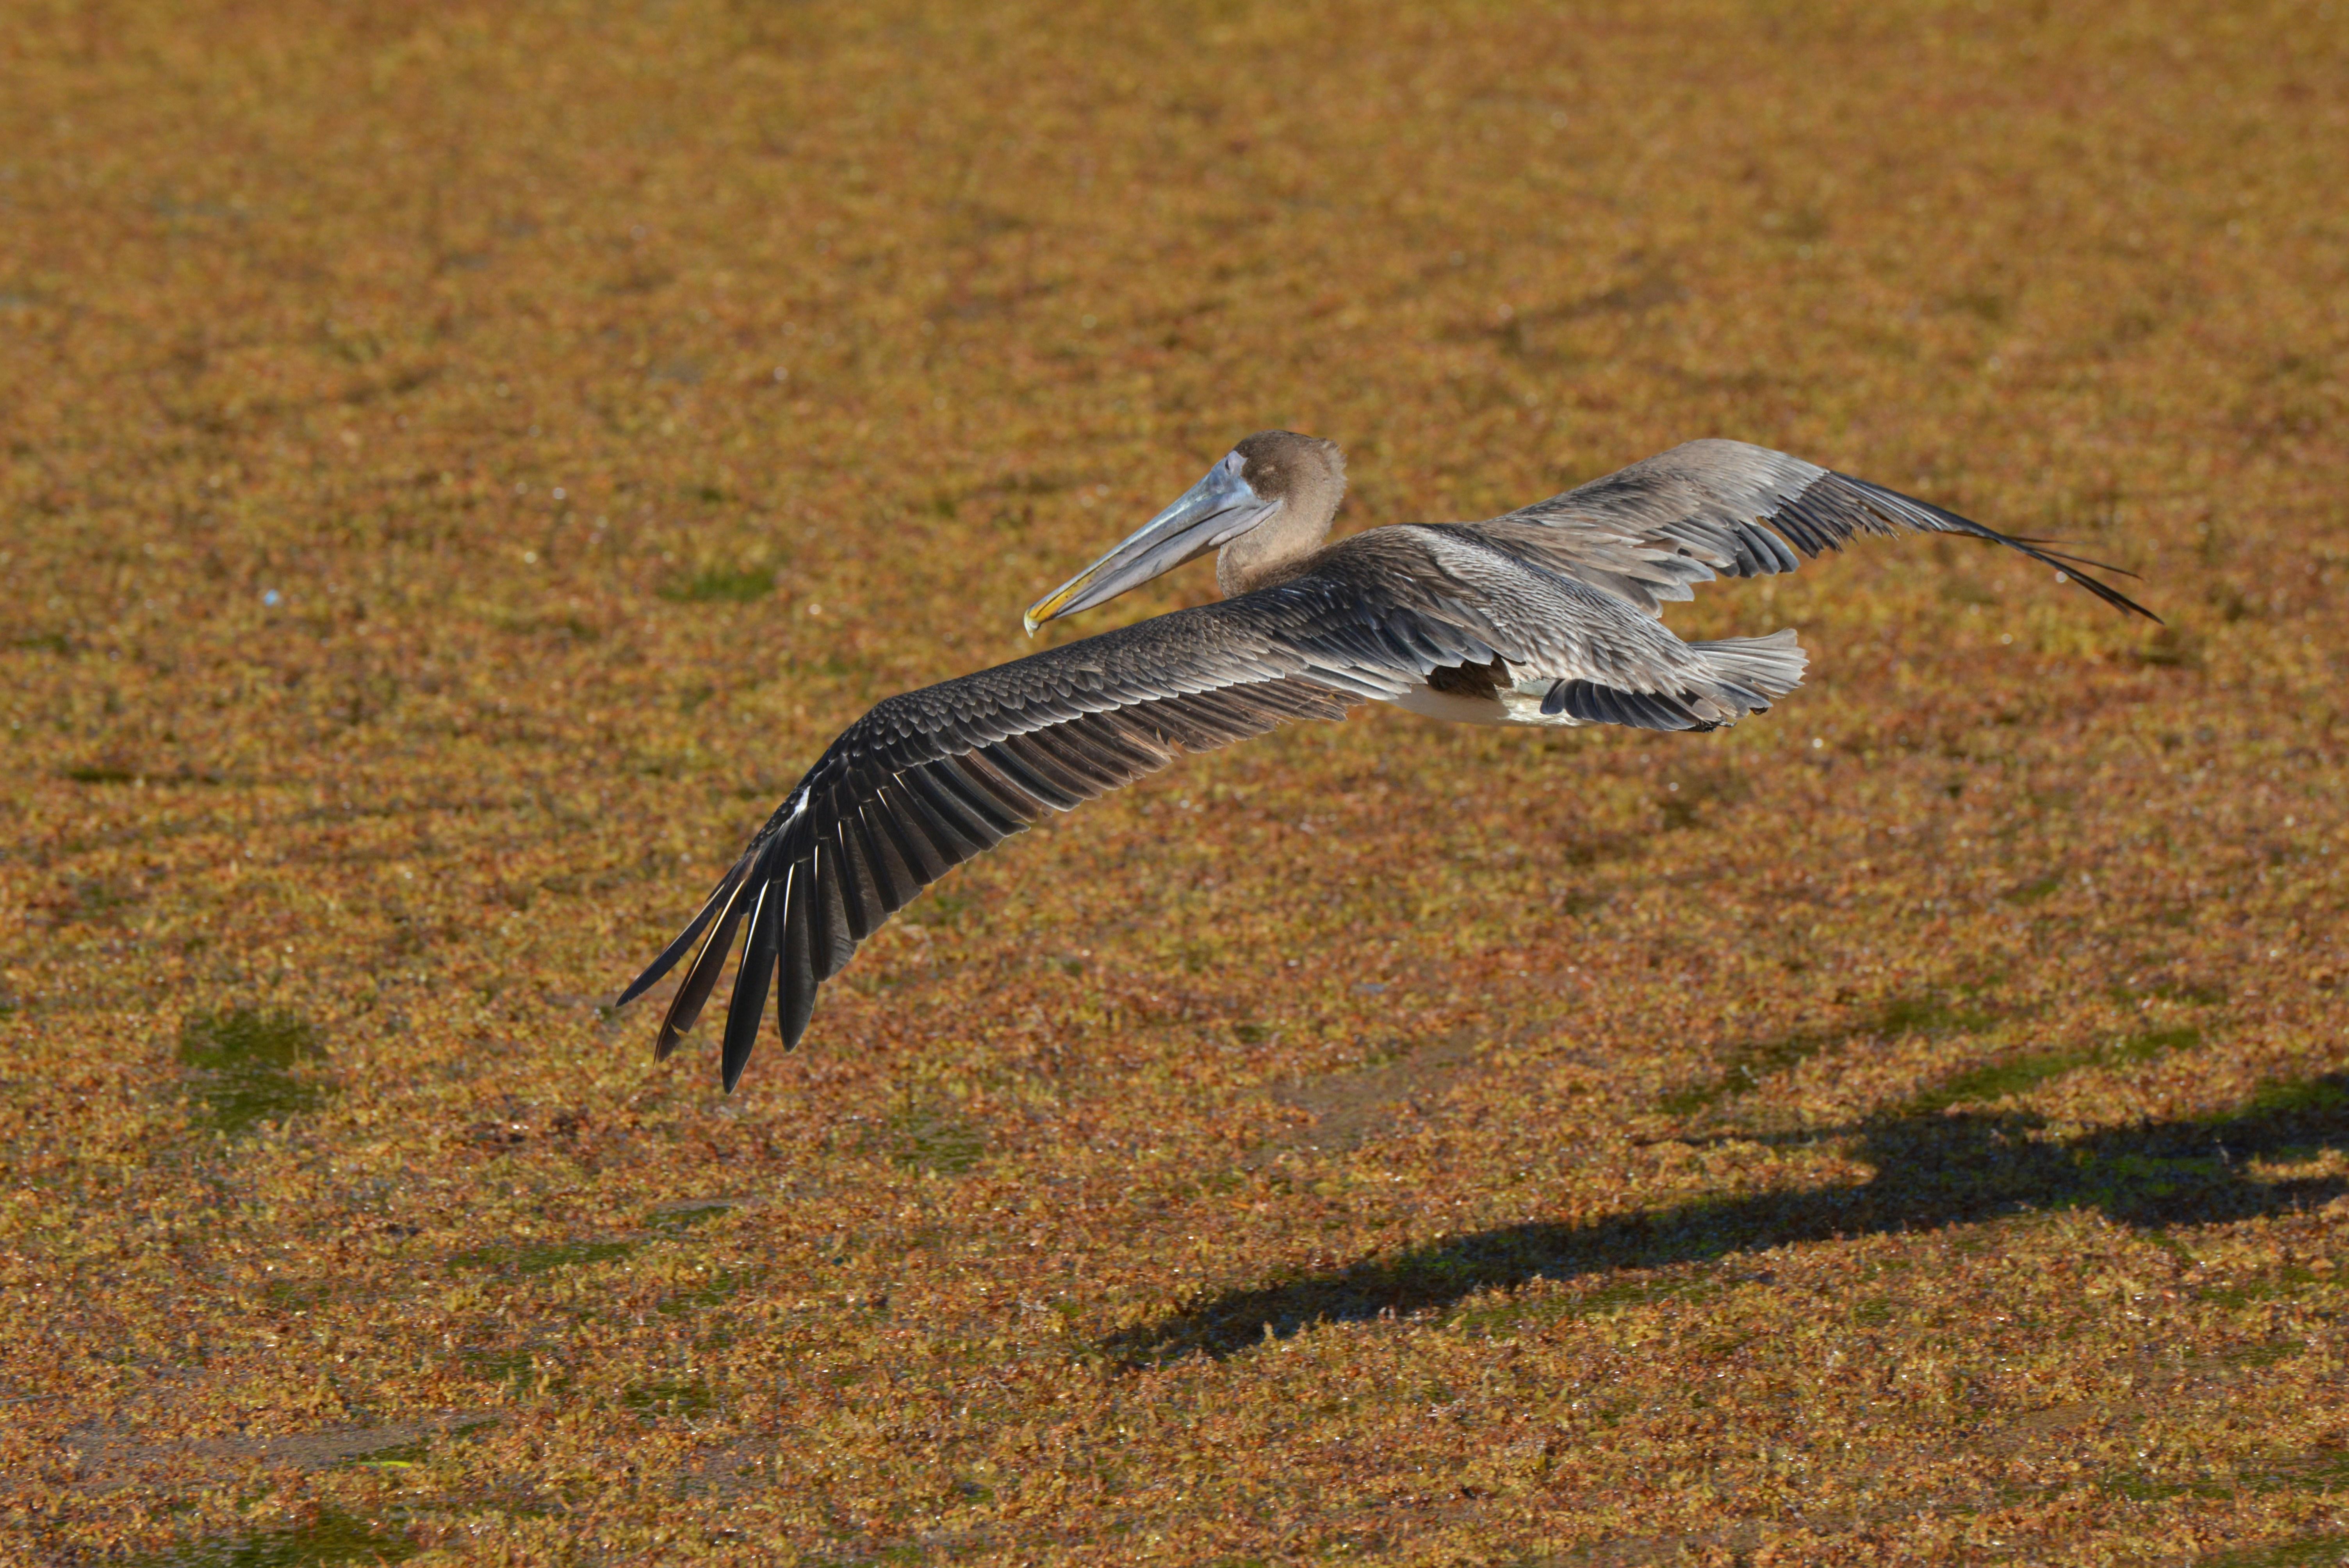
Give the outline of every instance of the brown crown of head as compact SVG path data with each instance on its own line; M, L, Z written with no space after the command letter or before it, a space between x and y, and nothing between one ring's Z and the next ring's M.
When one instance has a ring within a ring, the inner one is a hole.
M1344 460L1341 449L1335 441L1285 430L1275 429L1257 432L1238 442L1234 449L1243 457L1242 477L1257 496L1268 500L1283 499L1319 478L1344 483Z

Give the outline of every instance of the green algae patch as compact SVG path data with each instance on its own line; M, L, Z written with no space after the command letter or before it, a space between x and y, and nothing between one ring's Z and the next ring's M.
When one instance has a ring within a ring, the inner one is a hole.
M1890 1039L1911 1034L1973 1033L1995 1022L1991 1013L1933 995L1896 998L1868 1020L1847 1028L1800 1032L1753 1044L1732 1053L1720 1073L1710 1080L1673 1091L1658 1100L1659 1109L1670 1115L1683 1117L1751 1092L1821 1055L1871 1039Z
M265 1122L277 1122L316 1109L326 1100L329 1088L299 1068L323 1060L326 1054L317 1026L293 1012L239 1006L222 1012L192 1014L183 1021L176 1058L184 1070L184 1085L202 1124L228 1137L243 1136Z
M688 1377L655 1379L633 1385L621 1395L618 1402L622 1408L649 1416L691 1418L708 1415L719 1403L707 1379Z
M305 1522L229 1539L196 1542L144 1560L140 1568L363 1568L369 1564L392 1564L406 1561L421 1550L412 1540L356 1516L328 1509Z
M712 566L667 583L659 591L663 598L683 603L752 603L770 597L776 587L776 573L771 569Z
M988 1151L984 1130L950 1111L929 1106L910 1106L893 1113L884 1125L885 1145L892 1161L905 1169L936 1176L961 1176L971 1172Z
M2349 1106L2349 1086L2336 1079L2329 1078L2304 1082L2274 1084L2261 1088L2251 1104L2255 1112L2292 1119L2325 1117L2338 1119Z
M2329 1532L2297 1536L2248 1547L2196 1557L2194 1568L2322 1568L2349 1560L2349 1532Z
M1987 1065L1951 1078L1909 1102L1907 1114L1929 1115L1964 1103L1991 1102L2026 1092L2050 1080L2089 1068L2113 1068L2140 1065L2202 1044L2202 1032L2195 1026L2181 1026L2137 1034L2106 1046L2076 1051L2034 1053Z
M706 1278L681 1290L665 1295L657 1305L657 1311L667 1315L699 1315L724 1304L741 1292L758 1286L766 1276L767 1270L754 1268L737 1270L720 1268L708 1272Z
M450 1269L474 1269L524 1275L589 1266L626 1257L641 1244L633 1241L613 1241L534 1242L488 1244L451 1254L447 1263Z

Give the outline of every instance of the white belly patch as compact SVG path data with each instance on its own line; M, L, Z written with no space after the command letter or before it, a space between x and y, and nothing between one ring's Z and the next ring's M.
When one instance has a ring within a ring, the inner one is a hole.
M1583 722L1561 714L1547 717L1539 710L1549 682L1532 683L1536 689L1503 688L1491 696L1470 696L1437 691L1425 686L1416 686L1393 700L1394 706L1419 715L1450 722L1547 727L1575 727Z

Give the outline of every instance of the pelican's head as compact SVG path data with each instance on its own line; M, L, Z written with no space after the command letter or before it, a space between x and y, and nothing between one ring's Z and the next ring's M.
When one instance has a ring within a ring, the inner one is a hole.
M1185 494L1095 562L1027 611L1023 621L1030 636L1044 622L1099 605L1211 550L1222 550L1217 578L1226 594L1253 587L1278 568L1316 550L1326 536L1345 487L1341 449L1333 441L1282 430L1267 430L1242 440Z

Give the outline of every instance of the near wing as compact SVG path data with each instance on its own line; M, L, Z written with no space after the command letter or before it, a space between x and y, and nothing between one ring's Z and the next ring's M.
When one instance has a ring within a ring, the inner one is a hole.
M1475 527L1535 552L1547 563L1656 614L1662 601L1689 599L1692 584L1719 575L1752 576L1795 571L1803 557L1838 548L1854 535L1918 531L1963 534L2003 544L2062 572L2108 604L2158 621L2158 617L2083 569L2120 570L2038 548L2038 542L2012 537L1928 503L1769 449L1723 439L1702 439L1686 443L1547 500Z
M839 738L756 835L687 927L619 996L625 1006L669 971L708 929L662 1023L656 1049L665 1057L709 1000L740 928L749 928L725 1025L721 1068L730 1093L751 1054L770 985L779 981L778 1020L787 1048L804 1034L820 984L840 972L860 943L932 881L1034 821L1047 807L1064 810L1166 765L1183 751L1208 749L1266 732L1286 719L1343 719L1349 704L1398 696L1433 666L1489 661L1495 651L1464 630L1389 606L1369 607L1348 584L1312 578L1158 618L884 701Z

